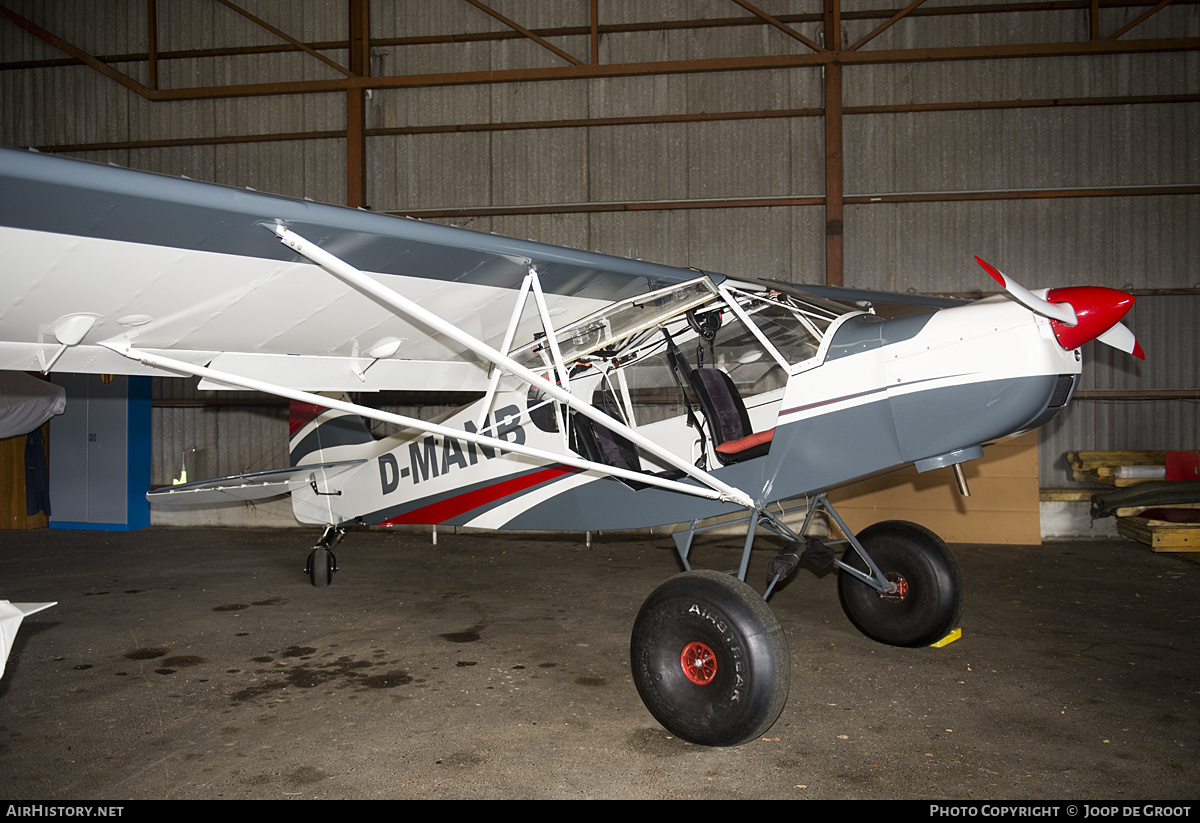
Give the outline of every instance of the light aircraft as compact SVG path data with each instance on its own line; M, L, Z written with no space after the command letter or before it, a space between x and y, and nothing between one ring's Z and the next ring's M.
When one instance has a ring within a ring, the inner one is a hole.
M328 585L337 567L333 551L349 525L405 523L580 532L687 524L674 538L684 571L650 594L632 627L631 664L638 690L651 713L676 736L705 745L736 745L765 733L783 709L791 665L783 631L764 599L804 558L838 565L840 603L855 626L877 641L904 646L931 645L955 628L961 609L961 571L943 541L917 524L887 521L853 535L825 496L828 490L913 463L922 471L981 457L983 444L1045 424L1069 402L1081 370L1080 345L1094 338L1142 357L1133 333L1120 322L1133 297L1110 289L1071 288L1032 293L980 260L1007 293L972 302L904 301L900 297L744 280L33 153L0 149L0 282L8 299L0 311L0 369L198 376L201 389L254 389L291 399L290 468L155 490L151 500L226 501L289 493L298 520L325 528L306 568L314 585ZM712 517L742 512L746 533L738 577L690 568L691 539ZM399 389L478 391L481 399L437 421L417 421L350 398ZM759 531L784 539L765 596L742 582ZM846 535L826 543L803 535L822 512ZM789 528L775 503L806 496L803 528ZM363 419L402 426L405 430L376 440Z

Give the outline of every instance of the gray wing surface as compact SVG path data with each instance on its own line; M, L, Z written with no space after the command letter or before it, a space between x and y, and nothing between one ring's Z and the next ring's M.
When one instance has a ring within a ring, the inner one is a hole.
M556 325L568 323L616 300L694 278L697 272L385 215L23 151L0 149L0 238L6 253L0 261L0 284L8 300L0 309L0 369L37 370L62 347L54 332L72 315L92 315L94 323L81 343L64 352L56 371L140 373L140 367L93 343L114 338L130 340L141 350L166 353L197 365L222 356L245 371L278 374L293 387L309 389L472 388L486 384L486 372L473 354L374 303L282 245L269 228L282 224L495 347L501 342L518 289L530 265L536 267ZM348 364L366 365L361 353L388 339L403 341L397 356L370 368L366 382L353 376ZM517 333L518 346L541 328L530 307Z
M813 296L835 301L845 305L874 309L877 314L886 317L905 316L911 314L964 305L970 301L965 299L942 297L917 293L903 293L789 282L780 280L763 281L808 296Z

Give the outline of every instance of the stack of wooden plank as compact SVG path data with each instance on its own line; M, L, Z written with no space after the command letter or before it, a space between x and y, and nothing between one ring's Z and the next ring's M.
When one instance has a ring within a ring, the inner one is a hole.
M1118 513L1117 530L1121 535L1147 545L1155 552L1200 552L1200 508L1171 507L1139 510L1136 515L1122 516Z
M1093 495L1093 517L1116 515L1118 533L1147 545L1157 552L1200 552L1200 484L1190 478L1195 472L1195 453L1155 451L1081 451L1067 454L1074 480L1099 483L1127 489Z
M1093 482L1114 486L1123 487L1154 479L1163 479L1165 472L1166 451L1078 451L1067 454L1074 481ZM1127 467L1164 467L1163 473L1153 472L1121 471ZM1157 474L1157 476L1125 477L1124 474Z

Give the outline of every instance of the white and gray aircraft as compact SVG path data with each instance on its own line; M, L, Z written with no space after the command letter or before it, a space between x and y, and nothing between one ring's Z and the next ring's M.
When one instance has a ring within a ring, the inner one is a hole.
M1134 335L1120 322L1134 298L1117 290L1081 287L1032 292L979 260L1007 293L971 302L850 291L728 277L28 152L0 149L0 283L8 298L0 309L0 370L192 376L202 389L253 389L291 400L290 467L151 491L151 501L220 501L290 494L296 519L324 530L306 565L312 584L328 586L338 565L332 551L351 525L405 524L584 532L684 524L674 538L683 569L648 596L633 626L630 667L645 705L666 728L686 740L709 745L737 745L763 734L781 713L789 689L790 659L783 631L764 599L803 559L838 565L840 602L854 626L879 642L904 646L932 645L955 629L962 607L960 569L943 541L916 523L890 521L852 535L825 496L829 490L914 463L922 472L980 457L985 444L1041 426L1068 405L1081 371L1081 345L1095 339L1142 357ZM714 517L741 512L747 530L738 576L690 568L691 539ZM477 392L480 399L435 422L379 411L361 398L394 389ZM759 532L773 534L777 555L764 596L742 581ZM823 512L847 537L824 542L804 535L811 520ZM805 497L804 527L791 529L774 503ZM374 438L365 419L404 427L395 435Z

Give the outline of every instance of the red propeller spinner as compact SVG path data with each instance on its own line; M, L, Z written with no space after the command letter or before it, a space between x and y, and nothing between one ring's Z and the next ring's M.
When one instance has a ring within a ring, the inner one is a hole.
M1075 349L1094 339L1145 360L1144 351L1131 331L1120 321L1134 304L1134 296L1122 291L1103 287L1071 287L1052 289L1042 299L976 255L977 262L1015 299L1034 312L1050 319L1053 331L1060 345L1067 350Z

